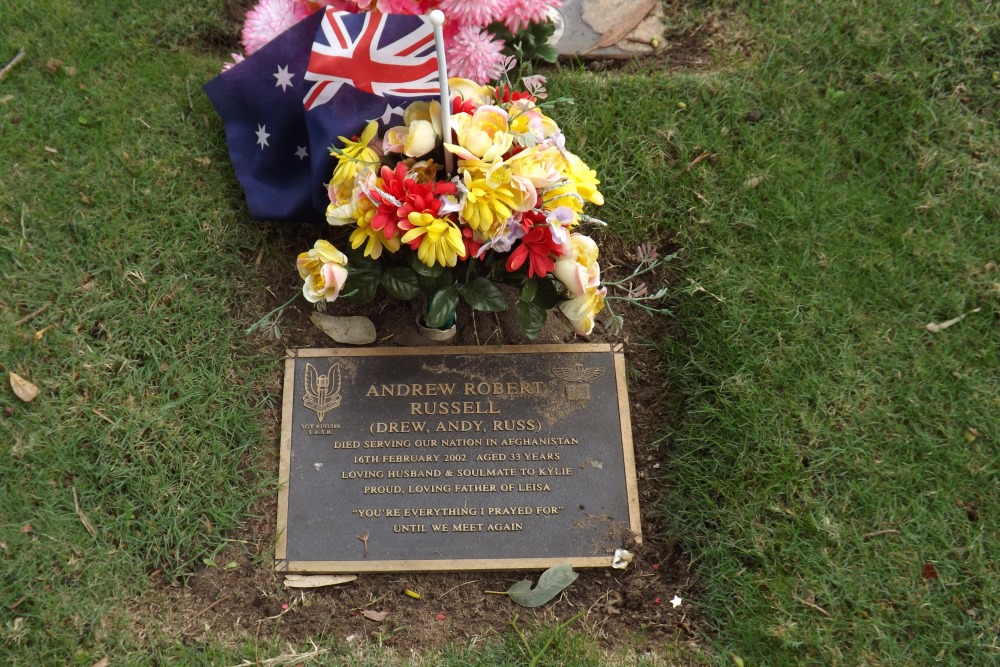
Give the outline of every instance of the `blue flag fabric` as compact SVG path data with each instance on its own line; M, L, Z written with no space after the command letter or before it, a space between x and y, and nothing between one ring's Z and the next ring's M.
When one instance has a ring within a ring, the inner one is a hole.
M231 160L238 179L243 187L251 217L258 220L301 221L322 221L324 217L314 204L313 190L316 182L312 177L309 141L302 100L308 85L304 78L308 63L311 44L322 19L322 12L316 12L293 26L247 58L210 81L203 87L223 121Z
M337 160L330 155L330 147L339 144L338 137L359 135L369 120L379 119L382 126L401 124L404 108L415 99L432 99L438 90L432 30L423 17L416 16L342 13L331 10L315 12L203 87L223 121L232 164L245 193L251 217L258 220L291 221L322 221L329 201L325 190Z

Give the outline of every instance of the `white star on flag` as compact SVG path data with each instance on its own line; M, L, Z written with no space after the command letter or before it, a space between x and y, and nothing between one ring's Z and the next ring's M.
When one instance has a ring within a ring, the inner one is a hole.
M275 87L281 87L283 92L285 92L287 88L293 86L292 78L296 73L289 73L287 64L278 68L278 71L272 75L277 79Z
M266 126L258 124L258 129L256 133L257 137L257 143L259 146L260 144L262 151L264 147L269 145L267 139L271 135L266 132Z
M393 115L398 115L402 116L404 113L404 108L400 106L393 107L393 106L387 104L386 108L382 115L377 119L382 121L383 124L387 124ZM369 122L376 119L368 119Z
M300 160L304 159L308 157L307 146L297 146L297 150L296 150L295 154Z

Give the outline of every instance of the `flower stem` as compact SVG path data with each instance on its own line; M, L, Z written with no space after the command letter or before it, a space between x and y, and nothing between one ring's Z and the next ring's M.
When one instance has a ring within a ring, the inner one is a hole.
M271 311L249 328L246 330L245 334L249 334L266 324L269 323L269 319L276 313L280 316L284 309L289 306L292 302L300 296L301 292L297 291L287 302Z

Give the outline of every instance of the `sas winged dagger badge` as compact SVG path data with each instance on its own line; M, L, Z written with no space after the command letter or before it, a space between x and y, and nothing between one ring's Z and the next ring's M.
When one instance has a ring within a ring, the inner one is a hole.
M567 383L564 387L566 398L570 400L577 400L581 401L590 400L590 383L603 375L605 368L588 368L579 363L571 367L553 368L551 371L553 375Z
M323 422L324 417L327 412L339 406L341 402L340 390L341 386L341 373L339 364L335 364L330 367L325 375L320 374L313 365L307 363L305 368L303 405L316 413L319 422Z

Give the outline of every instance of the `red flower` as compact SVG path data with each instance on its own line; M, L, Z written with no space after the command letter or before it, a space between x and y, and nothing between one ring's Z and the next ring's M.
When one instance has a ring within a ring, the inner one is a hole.
M533 102L536 101L534 96L530 93L526 91L518 91L512 90L506 83L502 87L498 86L495 89L495 96L500 102L507 103L514 101L525 99L529 100Z
M479 105L474 102L476 101L469 99L463 99L459 97L456 97L451 100L451 112L453 115L459 113L464 112L472 115Z
M562 254L560 245L553 240L548 225L539 225L531 228L521 240L519 245L510 255L506 264L506 269L510 272L517 271L527 260L529 264L528 271L528 277L544 277L554 269L554 258Z
M414 180L408 177L405 163L400 162L393 171L386 166L382 166L379 187L393 199L384 198L377 190L370 193L378 208L371 221L371 227L382 232L387 239L395 237L398 232L398 224L403 217L400 213L400 204L405 200L408 187L412 187Z
M466 251L466 257L475 258L483 245L483 243L476 240L472 229L462 225L461 230Z
M397 211L399 217L398 228L404 231L411 230L415 226L409 222L408 217L410 212L427 213L439 217L442 203L438 196L446 194L453 194L458 191L455 185L449 181L425 183L425 184L414 182L407 180L408 185L405 200ZM415 238L409 244L412 250L416 250L421 242L421 238Z

